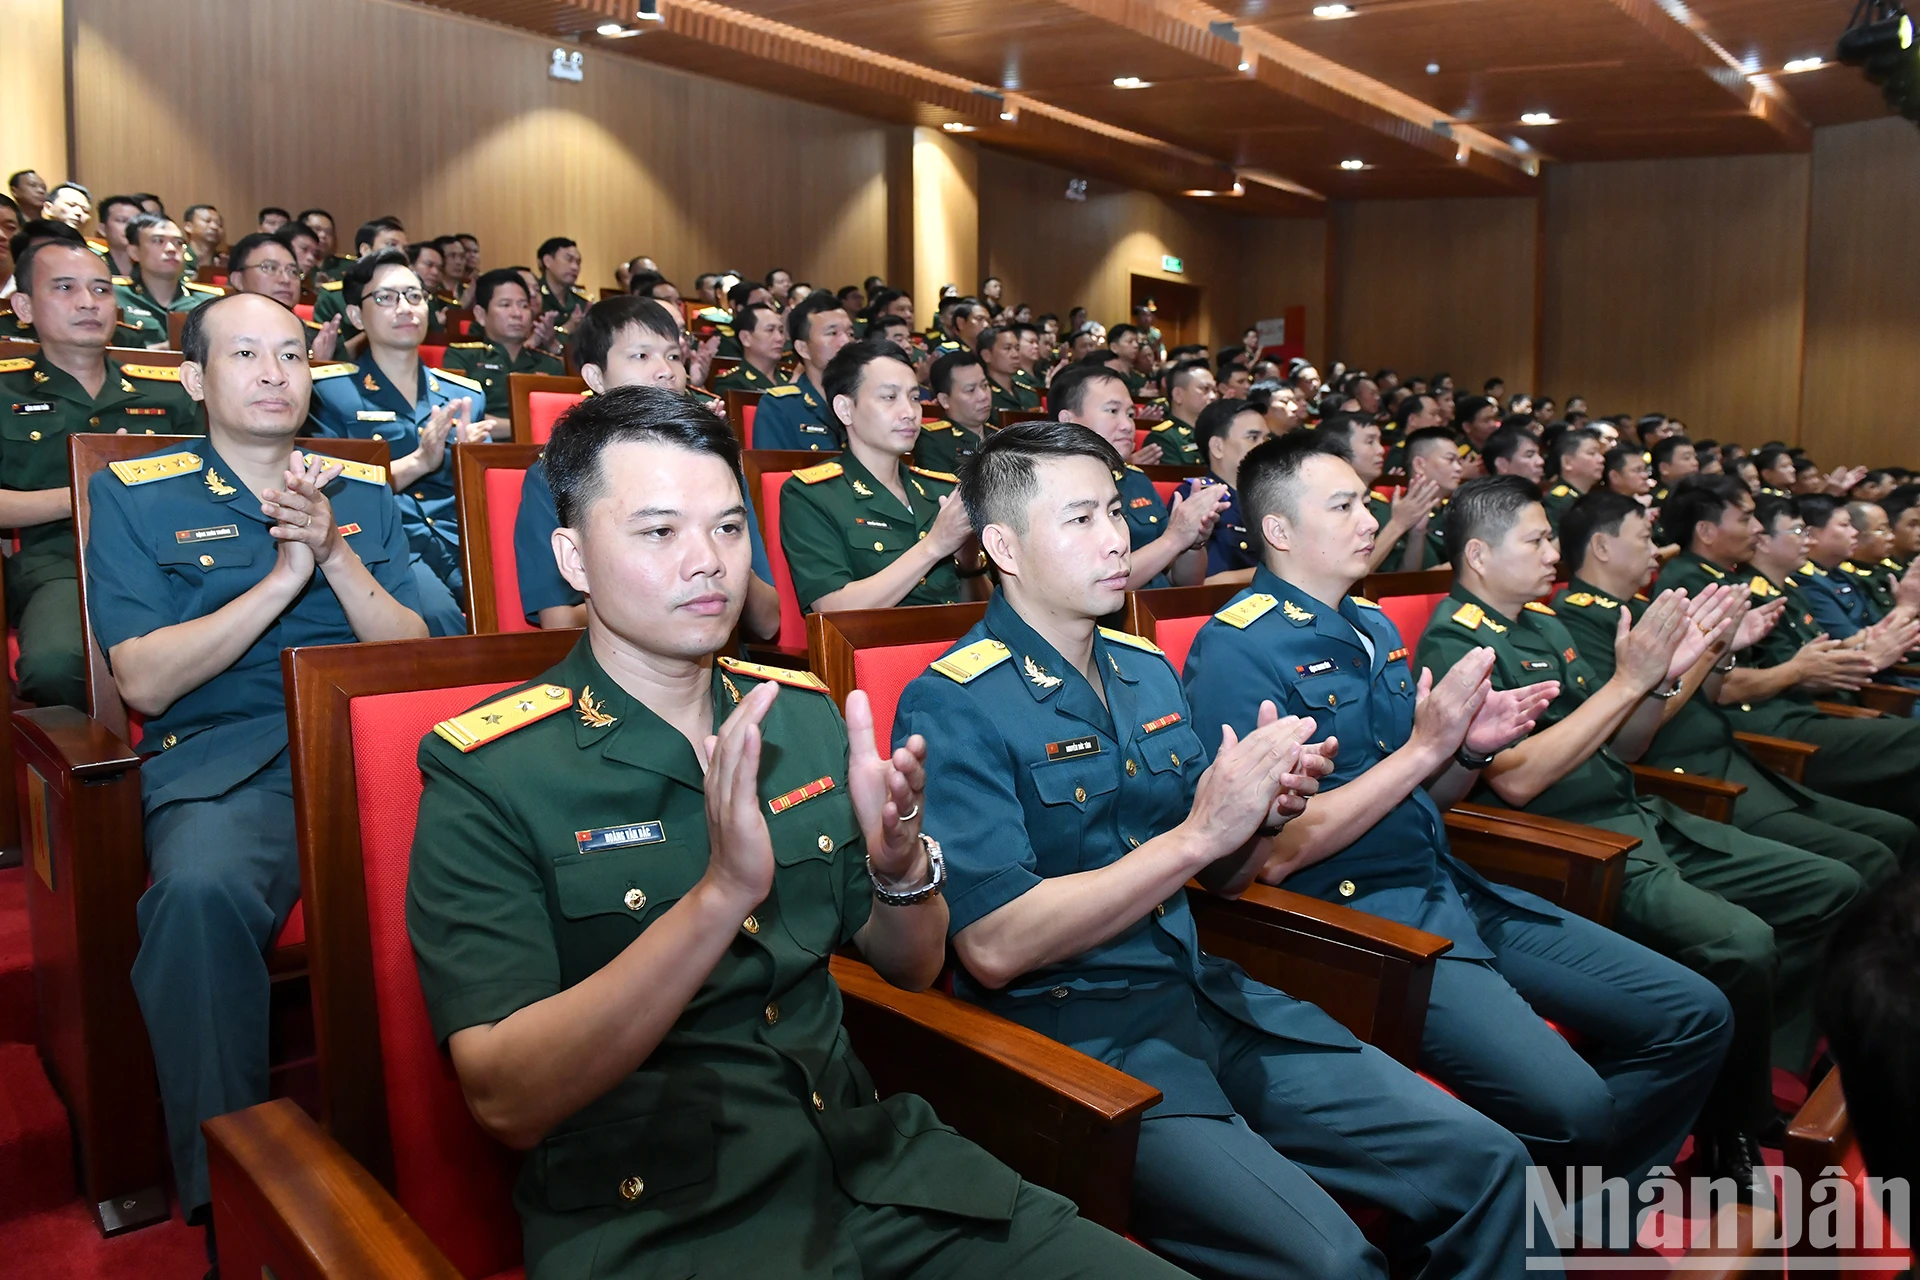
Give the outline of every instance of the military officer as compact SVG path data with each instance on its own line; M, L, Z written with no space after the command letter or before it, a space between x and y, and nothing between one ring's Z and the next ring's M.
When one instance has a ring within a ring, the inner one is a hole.
M1856 546L1853 554L1838 567L1851 577L1866 593L1876 620L1889 614L1903 602L1903 597L1911 600L1920 589L1920 573L1907 580L1910 567L1891 558L1894 550L1894 533L1888 514L1879 501L1853 500L1847 505L1856 533Z
M515 1196L533 1280L575 1275L896 1278L937 1270L1026 1280L1173 1277L1172 1266L1078 1218L1069 1202L1034 1187L945 1126L912 1094L881 1097L847 1044L829 954L850 943L889 981L918 990L940 973L946 917L940 845L921 833L926 743L918 738L884 759L875 751L865 695L852 695L844 724L815 676L715 658L742 611L749 558L735 440L718 419L662 388L623 388L582 403L559 424L546 451L563 525L554 542L568 581L589 599L588 631L567 659L526 687L438 725L419 751L425 782L410 872L407 919L428 1011L477 1120L506 1145L529 1152ZM633 537L635 521L676 536Z
M1388 1264L1331 1198L1340 1194L1382 1205L1403 1218L1402 1260L1427 1276L1516 1276L1524 1267L1521 1191L1525 1152L1511 1135L1359 1041L1319 1010L1254 981L1235 966L1202 953L1184 886L1192 878L1229 897L1244 890L1331 760L1302 743L1312 726L1264 707L1248 737L1201 735L1168 660L1144 641L1095 626L1123 602L1130 544L1112 476L1121 459L1104 441L1069 424L1023 423L992 436L966 472L965 501L1000 579L984 619L905 690L892 731L896 744L939 727L941 748L930 754L927 809L941 816L959 994L1123 1069L1164 1093L1142 1123L1134 1176L1133 1231L1153 1248L1203 1276L1385 1277Z
M835 297L823 291L811 295L786 313L786 332L803 367L791 384L769 388L756 408L752 441L756 449L831 451L846 447L846 432L822 388L827 365L852 339L852 320Z
M1434 519L1435 508L1441 504L1444 494L1436 479L1423 469L1415 468L1410 485L1384 493L1372 488L1383 474L1386 452L1379 427L1372 419L1354 414L1334 414L1315 429L1315 436L1352 467L1369 489L1365 505L1378 526L1369 570L1405 571L1423 569L1428 533L1439 522Z
M426 297L401 248L376 250L355 260L342 283L348 322L365 331L367 350L357 363L324 366L314 371L313 422L320 434L387 441L392 455L391 477L409 539L413 574L426 620L434 635L465 634L458 520L450 443L484 443L489 437L483 388L462 375L426 369L417 354L425 332Z
M1564 431L1548 448L1546 463L1548 477L1552 481L1543 496L1543 505L1551 525L1558 530L1566 513L1584 495L1602 487L1605 471L1605 451L1598 433L1585 427Z
M1714 704L1725 671L1709 670L1696 694L1678 700L1678 709L1660 726L1640 759L1646 765L1741 783L1747 790L1734 801L1733 823L1742 830L1840 860L1858 872L1871 890L1890 880L1913 854L1920 832L1909 819L1822 795L1792 782L1759 764L1736 738L1726 714ZM1560 524L1561 567L1570 580L1552 604L1597 678L1610 679L1614 668L1613 637L1623 609L1637 623L1650 604L1639 592L1653 572L1653 543L1646 515L1632 499L1600 489L1574 505ZM1731 668L1734 653L1749 649L1774 625L1785 604L1777 598L1754 610L1742 599L1736 615L1741 618L1726 655L1714 654L1715 665Z
M1038 391L1019 380L1019 335L1008 325L983 331L977 340L977 353L986 369L991 396L991 408L994 413L1031 411L1041 407L1042 399Z
M781 489L781 542L802 609L820 611L954 603L985 587L965 512L953 493L957 477L910 466L903 459L921 432L916 380L897 346L873 339L844 346L825 372L826 394L847 435L847 447L837 460L794 472Z
M482 274L475 285L474 308L485 324L485 341L449 343L443 368L464 376L484 388L486 415L510 426L511 404L509 378L514 373L561 375L565 370L560 360L526 346L535 318L523 278L512 268L500 268Z
M1447 539L1456 582L1421 638L1417 664L1441 672L1483 646L1495 651L1491 682L1499 690L1555 679L1561 690L1533 733L1497 755L1481 775L1483 797L1495 803L1630 834L1642 842L1629 856L1615 929L1714 981L1735 1011L1735 1036L1697 1132L1703 1164L1750 1196L1761 1134L1784 1128L1772 1105L1769 1045L1795 1069L1805 1069L1807 1005L1820 947L1865 886L1857 873L1839 862L1685 813L1665 800L1640 798L1620 753L1636 759L1670 703L1725 631L1732 602L1725 591L1663 594L1636 627L1614 642L1625 649L1611 678L1600 680L1561 621L1539 599L1551 587L1559 556L1536 490L1521 476L1490 476L1464 484L1448 508Z
M127 239L135 267L132 277L114 277L116 301L122 314L115 345L155 348L165 348L170 340L167 316L173 312L188 311L223 293L221 289L184 279L184 236L177 224L164 215L142 213L127 225Z
M386 216L362 224L355 234L355 256L341 261L340 272L318 286L312 320L321 326L337 319L339 323L339 341L343 354L357 356L366 346L360 330L347 313L343 284L346 271L353 261L365 258L374 252L389 248L404 248L407 242L406 230L396 217Z
M353 259L351 255L336 254L337 236L335 220L327 210L312 208L298 214L296 221L306 226L315 236L318 257L314 276L315 284L339 280Z
M1854 565L1852 558L1861 539L1854 525L1853 505L1827 494L1807 494L1794 500L1804 527L1807 556L1797 576L1816 626L1832 638L1867 643L1875 634L1907 625L1920 613L1920 579L1905 589L1908 599L1902 606L1888 582L1869 569ZM1892 670L1883 670L1875 676L1880 682L1914 688L1916 679ZM1902 651L1896 661L1908 655Z
M1324 437L1326 427L1262 444L1241 464L1239 492L1261 540L1262 562L1251 585L1199 629L1185 665L1184 684L1200 733L1226 723L1240 736L1252 732L1263 699L1310 720L1341 744L1336 765L1305 813L1278 836L1262 880L1449 938L1454 947L1436 963L1421 1049L1421 1069L1524 1141L1536 1165L1599 1164L1636 1185L1653 1166L1674 1160L1711 1088L1732 1032L1730 1008L1710 983L1601 925L1576 917L1529 893L1491 883L1451 855L1440 810L1470 790L1480 763L1527 732L1559 689L1547 680L1491 691L1492 650L1478 647L1448 671L1410 669L1402 636L1377 605L1351 593L1366 573L1378 521L1360 502L1367 483ZM1544 1017L1607 1049L1591 1061L1576 1053Z
M1258 558L1235 488L1240 462L1251 449L1271 437L1264 415L1244 401L1213 401L1200 413L1196 439L1209 467L1207 476L1182 481L1175 494L1185 499L1202 487L1223 486L1229 495L1207 544L1206 583L1243 584L1250 580Z
M19 549L4 560L8 621L19 630L18 693L25 702L86 708L86 660L78 591L67 439L73 433L200 434L200 417L173 367L116 364L104 355L114 326L114 291L104 263L70 230L64 238L36 238L24 245L17 263L14 306L40 336L41 350L34 356L0 362L0 523L18 531Z
M740 363L732 370L710 384L712 391L721 394L728 390L765 392L784 383L778 367L786 340L786 323L781 313L768 303L749 303L733 315L732 329L742 353Z
M576 287L583 261L576 242L566 237L552 237L541 243L535 255L540 278L538 306L541 313L552 311L559 314L559 332L570 335L593 301L585 291Z
M1686 478L1699 473L1700 467L1696 449L1690 439L1680 433L1661 436L1647 453L1654 480L1653 505L1657 508L1666 502L1672 491Z
M1198 439L1197 428L1199 415L1218 398L1213 373L1204 360L1187 360L1176 364L1164 377L1168 401L1168 413L1163 421L1149 428L1149 440L1161 446L1163 463L1167 465L1207 465L1208 459L1207 446Z
M967 459L972 457L990 430L995 401L987 368L978 354L955 350L934 360L929 383L946 415L945 419L924 423L913 453L916 464L923 468L957 475Z
M151 884L138 903L140 947L131 977L152 1042L179 1198L191 1221L204 1215L210 1200L200 1122L268 1099L269 978L262 954L300 894L280 653L286 647L423 637L400 514L382 468L301 454L292 445L306 417L309 385L304 335L299 320L271 299L238 294L192 313L183 338L182 382L206 406L209 435L186 448L115 464L91 477L88 564L91 620L123 701L147 717L141 780Z

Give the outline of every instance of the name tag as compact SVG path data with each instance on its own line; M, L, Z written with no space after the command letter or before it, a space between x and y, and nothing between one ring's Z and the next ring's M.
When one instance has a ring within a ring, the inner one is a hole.
M176 531L176 544L195 544L207 541L238 537L239 532L237 524L224 525Z
M636 824L596 829L576 832L576 845L578 853L587 854L614 848L637 846L664 841L663 822L656 820Z
M53 412L54 406L49 402L20 403L16 402L12 407L14 414L36 414Z
M1145 723L1142 727L1143 733L1150 734L1160 729L1179 723L1183 719L1182 714L1176 712Z
M1554 665L1546 660L1523 660L1520 664L1523 670L1530 671L1548 671L1554 669Z
M367 422L391 422L397 420L395 411L366 411L357 411L357 420Z
M1337 665L1333 660L1322 660L1302 666L1296 666L1296 674L1307 675L1313 675L1322 674L1334 670Z
M1068 740L1049 743L1045 748L1046 758L1051 761L1101 753L1102 745L1097 736L1089 736Z
M825 426L809 423L803 423L799 425L799 429L802 433L815 434L831 434Z
M892 526L887 522L880 520L870 518L856 517L855 524L876 528L890 529Z

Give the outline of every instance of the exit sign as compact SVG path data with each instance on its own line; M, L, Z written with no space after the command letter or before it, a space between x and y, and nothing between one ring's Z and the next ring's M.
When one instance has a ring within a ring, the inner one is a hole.
M1170 255L1163 255L1161 260L1162 270L1172 274L1184 274L1184 263L1182 258Z

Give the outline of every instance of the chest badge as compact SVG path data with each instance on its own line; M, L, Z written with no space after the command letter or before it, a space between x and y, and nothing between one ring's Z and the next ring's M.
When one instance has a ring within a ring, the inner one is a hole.
M1570 663L1577 659L1576 650L1570 646L1563 651L1563 656L1566 661Z
M176 543L185 545L196 544L206 541L239 537L239 529L236 523L224 525L175 531Z
M204 473L204 481L211 492L216 496L225 497L231 496L237 493L237 488L227 483L215 470L209 469Z
M1312 621L1314 615L1293 602L1289 600L1282 603L1283 616L1296 623L1304 623Z
M13 412L18 415L40 414L53 412L55 406L50 402L16 402L12 407Z
M1083 737L1046 744L1045 753L1048 761L1054 761L1098 754L1102 751L1102 744L1097 736L1088 735Z
M338 526L338 532L344 537L360 533L363 527L357 523L349 523Z
M822 777L769 800L768 805L771 814L776 815L834 789L836 785L831 775Z
M1149 734L1178 723L1182 720L1182 713L1175 712L1144 723L1142 727L1143 734Z
M1296 666L1296 674L1312 676L1325 673L1334 670L1338 664L1332 660L1322 660L1308 664Z
M616 723L617 717L605 712L602 703L593 698L589 687L583 687L578 704L578 708L583 725L594 728L604 728Z
M629 847L662 842L664 838L664 827L661 821L655 820L642 823L580 831L575 834L577 853L588 854L614 848Z
M1520 664L1523 670L1532 672L1537 671L1548 671L1553 669L1553 664L1545 660L1523 660Z
M1408 649L1404 647L1393 649L1389 654L1387 660L1390 663L1408 658Z
M1058 687L1063 683L1062 678L1049 674L1035 663L1029 655L1022 658L1027 677L1035 686L1044 690L1050 690Z

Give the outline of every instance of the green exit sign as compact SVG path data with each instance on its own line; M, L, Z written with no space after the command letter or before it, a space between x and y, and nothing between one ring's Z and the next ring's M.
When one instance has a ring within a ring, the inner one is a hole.
M1182 258L1170 255L1163 255L1161 260L1162 270L1172 274L1184 274L1184 263Z

